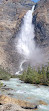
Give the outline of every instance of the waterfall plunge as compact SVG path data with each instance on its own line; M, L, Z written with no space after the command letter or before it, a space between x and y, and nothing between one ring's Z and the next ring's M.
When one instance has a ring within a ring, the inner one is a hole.
M23 71L23 67L22 66L24 62L29 61L29 63L31 66L35 66L41 64L42 58L41 54L42 56L41 51L40 49L35 47L35 43L34 38L35 34L34 36L34 25L32 23L32 18L33 16L32 15L34 11L34 7L36 6L33 6L32 10L29 10L24 17L23 22L24 20L24 22L21 27L21 32L20 30L19 38L17 43L17 47L16 45L18 53L22 55L23 58L24 56L24 58L21 62L19 68L19 70L20 71L16 72L16 74L20 74L21 71Z
M34 10L34 5L32 9L33 10L29 10L24 17L23 21L24 19L24 24L22 25L20 34L18 42L17 49L19 53L25 55L25 57L31 56L29 55L34 51L35 47L34 38L34 25L32 23L32 14Z

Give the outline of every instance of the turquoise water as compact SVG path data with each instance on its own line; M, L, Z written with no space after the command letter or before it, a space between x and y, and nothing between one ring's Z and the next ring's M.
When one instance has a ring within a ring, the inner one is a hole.
M5 89L3 92L3 88L1 93L0 91L0 93L8 95L11 94L10 96L11 96L17 99L23 100L37 104L39 100L41 100L47 103L48 105L48 106L40 105L38 106L38 110L36 111L49 111L49 91L49 87L45 86L37 86L29 84L23 83L21 80L17 79L13 79L13 78L8 81L2 81L4 84L5 85L7 86L4 88L12 88L10 89L5 91Z

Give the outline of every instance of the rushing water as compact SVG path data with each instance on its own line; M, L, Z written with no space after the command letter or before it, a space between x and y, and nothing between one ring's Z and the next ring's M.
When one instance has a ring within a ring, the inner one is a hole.
M30 55L32 55L32 51L33 52L35 48L34 35L34 25L32 25L32 14L34 10L34 7L36 6L33 6L32 10L29 10L24 17L23 22L24 20L24 22L21 27L21 30L19 36L18 42L16 47L18 52L19 53L24 56L24 60L22 60L22 63L21 61L20 66L18 72L16 72L16 74L20 74L20 71L24 71L23 70L22 66L25 61L29 58L30 60Z
M0 92L0 93L4 94L9 95L17 99L28 101L33 103L37 104L39 100L41 100L47 103L48 105L47 106L45 105L40 105L38 106L38 110L36 111L49 111L49 91L49 87L43 86L37 86L29 84L23 83L21 83L23 82L18 79L11 79L8 81L2 81L4 84L5 85L7 86L4 88L12 88L9 90L5 90L4 92L2 88L2 92ZM11 90L12 89L14 90Z
M24 19L24 24L22 25L21 30L19 37L17 48L18 52L24 55L25 55L25 58L27 56L28 57L32 51L33 51L35 46L34 39L34 26L32 24L32 14L34 10L34 5L32 9L33 10L29 10L24 17L23 21Z
M39 64L37 65L41 64L42 61L43 63L44 58L43 60L43 56L40 49L35 46L34 36L35 38L34 29L34 25L32 23L34 8L36 6L33 6L33 8L27 12L23 19L23 24L22 24L20 32L18 36L19 36L18 39L18 40L17 44L15 44L18 54L20 54L21 55L23 59L22 58L22 62L20 59L21 63L20 61L20 66L18 72L15 73L17 74L21 73L19 72L23 70L22 66L24 62L29 61L29 65L34 66L32 65L36 65ZM25 58L23 58L23 57L24 57Z

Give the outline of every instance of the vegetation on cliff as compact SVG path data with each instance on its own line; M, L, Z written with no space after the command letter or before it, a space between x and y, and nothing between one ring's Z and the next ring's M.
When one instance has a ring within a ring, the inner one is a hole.
M26 72L25 70L22 75L18 75L20 76L18 77L26 83L37 84L45 85L49 85L49 66L45 67L43 66L41 70L39 67L37 72L35 69L33 69L29 66Z
M0 67L0 80L9 80L11 78L16 78L17 76L16 75L12 75L5 70L5 69ZM0 83L1 86L3 84L1 83Z
M0 80L9 80L11 78L11 74L5 71L3 67L3 70L1 67L0 70Z

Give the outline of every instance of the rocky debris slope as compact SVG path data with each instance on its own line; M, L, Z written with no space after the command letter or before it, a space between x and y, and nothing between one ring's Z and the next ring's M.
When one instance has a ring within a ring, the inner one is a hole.
M35 26L35 39L38 45L39 44L40 46L47 47L49 46L49 0L41 0L35 5L35 9L33 18L33 22Z
M37 105L33 105L32 103L24 102L26 101L17 100L13 98L3 95L0 95L0 111L4 111L2 110L7 111L7 110L10 111L8 110L13 111L30 111L31 110L32 111L32 109L37 109Z
M15 68L16 67L14 62L16 61L17 64L16 58L18 57L15 57L16 56L12 54L16 53L12 51L11 52L13 45L11 47L11 42L12 38L14 38L15 37L17 32L19 32L17 31L21 29L20 28L22 21L23 16L26 14L27 10L29 10L32 6L32 5L35 3L30 1L30 0L0 0L0 66L3 67L12 73L14 72ZM14 60L14 56L15 58Z
M0 95L0 111L4 111L2 110L7 111L33 111L39 108L37 107L40 105L47 105L45 106L49 105L45 102L41 100L37 101L37 104L33 103L25 102L27 101L18 100L14 98L9 97L11 96Z

